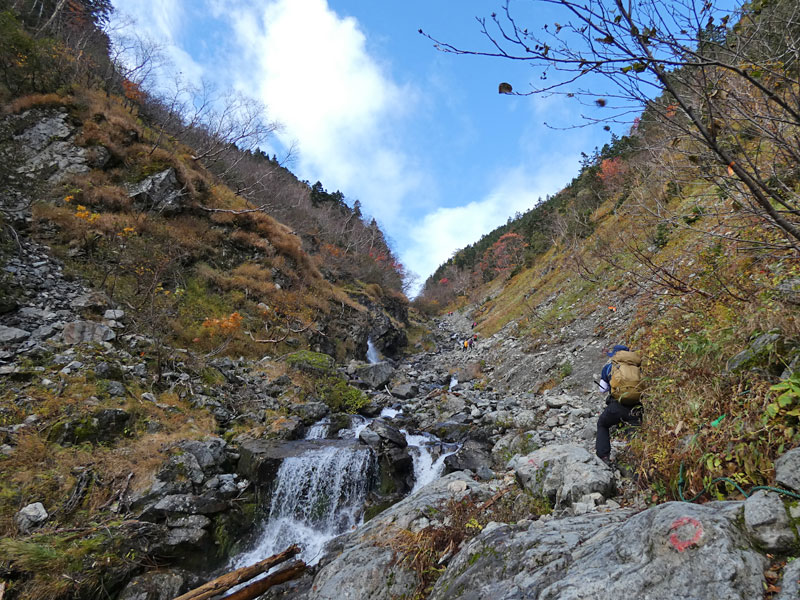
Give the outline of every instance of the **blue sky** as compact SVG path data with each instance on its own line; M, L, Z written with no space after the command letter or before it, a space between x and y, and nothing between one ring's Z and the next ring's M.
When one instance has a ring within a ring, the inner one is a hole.
M112 0L118 13L135 18L134 30L164 44L175 71L192 81L211 80L223 89L235 89L264 101L272 118L284 126L273 141L275 154L294 143L298 151L290 169L302 180L321 181L328 191L340 190L350 202L360 199L364 212L377 218L404 264L423 280L457 249L470 244L515 214L533 207L538 198L557 192L578 173L580 154L608 142L610 134L598 126L562 131L545 127L544 122L563 126L580 122L580 107L559 97L520 97L497 94L498 83L506 80L522 91L539 75L526 63L443 54L417 32L420 28L445 41L474 48L484 45L475 18L500 9L501 0L405 0L401 2L354 0ZM542 26L545 14L532 14L528 27Z

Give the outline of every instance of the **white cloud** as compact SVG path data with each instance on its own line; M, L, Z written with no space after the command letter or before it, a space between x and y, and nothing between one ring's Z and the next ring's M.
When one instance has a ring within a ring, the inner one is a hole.
M190 54L180 46L179 37L181 26L187 19L181 0L112 0L115 10L113 26L122 26L127 16L134 20L133 24L124 26L119 32L122 36L135 34L163 45L164 52L170 63L160 75L162 79L171 80L178 71L184 78L198 84L204 73L203 67L192 58Z
M232 15L240 46L247 54L247 78L240 80L239 87L256 93L268 106L271 116L284 126L281 141L287 145L297 141L299 148L299 171L321 180L328 189L341 189L348 197L360 199L367 211L383 221L397 218L402 201L419 185L419 175L413 174L412 160L399 148L393 132L414 102L415 92L394 82L377 61L368 54L365 34L355 19L340 17L328 7L326 0L279 0L269 4L258 13L244 10Z
M504 223L517 212L524 212L536 205L536 202L564 186L565 171L558 166L571 161L574 165L574 157L558 155L552 158L533 171L520 166L503 173L491 191L481 200L461 206L438 209L424 216L409 234L408 248L405 253L406 265L410 270L421 275L420 284L457 250L478 241L482 235L491 231Z

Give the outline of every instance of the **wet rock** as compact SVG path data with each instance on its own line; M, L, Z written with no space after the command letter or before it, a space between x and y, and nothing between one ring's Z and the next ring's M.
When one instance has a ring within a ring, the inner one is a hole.
M517 477L524 487L536 495L544 495L556 506L578 502L584 495L597 492L606 497L612 496L615 489L613 474L603 462L582 447L572 444L546 446L525 456L516 456L509 461L508 466L515 471Z
M229 507L228 502L220 499L212 495L177 494L166 496L157 502L151 509L154 514L160 514L165 516L177 514L204 515L212 514L224 511Z
M375 419L367 428L377 434L381 439L385 440L394 445L401 448L405 448L408 444L404 434L394 427L390 425L381 419Z
M91 321L76 321L71 323L66 324L62 332L62 338L65 343L71 345L87 342L93 342L98 343L112 340L116 337L116 333L109 327L105 325Z
M126 186L127 193L140 210L172 215L179 213L183 208L183 197L182 188L178 180L174 169L170 168L144 179L137 183Z
M310 450L333 446L350 447L358 443L354 440L307 440L287 441L258 439L244 441L239 446L240 457L238 463L237 472L259 486L271 486L283 460L287 458L300 456L305 452Z
M789 550L795 543L795 533L792 528L785 506L778 495L764 490L759 490L748 497L744 504L744 519L746 528L748 532L758 545L768 552L783 552Z
M492 461L491 456L490 446L475 440L467 440L459 449L456 453L449 456L444 461L448 471L461 471L468 470L474 472L491 470Z
M15 514L14 521L20 533L27 534L41 525L46 522L49 516L44 506L41 502L37 502L28 505Z

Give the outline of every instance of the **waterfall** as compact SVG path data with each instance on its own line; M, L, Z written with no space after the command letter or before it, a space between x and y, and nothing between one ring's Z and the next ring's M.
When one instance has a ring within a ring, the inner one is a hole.
M453 390L458 384L458 381L457 376L453 375L451 378L449 386L449 390Z
M237 557L233 567L246 566L285 549L292 544L297 544L303 549L298 558L310 565L316 564L326 543L331 539L356 527L361 521L362 511L371 483L371 475L374 471L375 459L372 451L367 447L356 445L342 446L343 442L329 441L298 456L284 459L277 473L266 525L254 549ZM328 423L322 420L310 428L306 439L318 439L310 436L327 435ZM367 424L358 422L350 433Z
M447 457L455 453L460 447L456 444L445 444L431 434L412 435L402 429L401 431L405 436L413 460L415 483L411 493L416 491L440 477L444 467L444 462ZM435 461L431 449L437 447L441 453Z
M368 347L366 356L367 360L370 364L375 364L380 362L380 357L378 352L370 336L367 341L367 347Z
M305 439L309 440L324 439L327 437L330 426L330 421L328 418L324 418L310 427L306 434Z
M392 419L398 415L398 414L402 414L402 410L389 407L382 408L379 418L384 419Z

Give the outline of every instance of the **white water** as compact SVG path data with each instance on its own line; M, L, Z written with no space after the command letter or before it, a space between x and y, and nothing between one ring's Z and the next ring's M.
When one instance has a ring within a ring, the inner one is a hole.
M411 493L416 491L440 477L444 468L444 462L447 457L455 453L459 447L454 444L444 444L437 438L429 434L414 435L402 430L400 431L405 435L412 457L414 469L415 483ZM436 445L440 447L441 453L435 461L431 451Z
M398 415L402 414L402 410L395 409L393 408L387 407L383 408L378 418L385 419L392 419Z
M454 374L451 378L449 386L449 390L453 390L458 384L458 380L456 376Z
M366 356L367 360L370 364L375 364L380 362L380 357L378 352L370 336L367 341L367 345L368 347Z
M316 564L320 557L322 548L331 539L356 527L361 521L361 514L371 480L366 474L372 470L373 454L368 448L344 448L331 446L308 451L300 456L287 458L282 463L277 475L266 527L254 549L238 557L234 567L245 566L282 551L292 544L298 544L302 549L299 558L309 564Z
M375 456L369 448L357 445L347 446L335 445L330 445L308 450L301 455L284 459L277 474L267 522L254 549L237 557L232 566L236 568L249 565L281 551L293 544L298 544L302 550L298 558L310 565L317 564L326 543L333 538L357 527L362 521L362 510L372 483L371 474L375 467ZM445 458L459 450L456 444L444 444L431 434L412 435L401 429L405 436L413 459L415 483L412 493L441 476ZM351 428L340 431L339 438L356 440L361 432L373 420L354 415ZM320 440L328 434L329 420L323 419L310 427L305 439ZM382 416L395 416L402 411L386 408ZM434 461L432 450L441 452Z
M330 421L328 418L324 418L319 421L310 427L306 434L305 439L309 440L324 439L326 438L329 432L330 425Z

